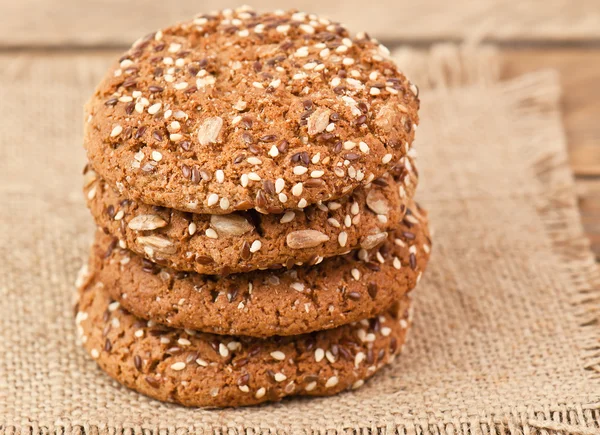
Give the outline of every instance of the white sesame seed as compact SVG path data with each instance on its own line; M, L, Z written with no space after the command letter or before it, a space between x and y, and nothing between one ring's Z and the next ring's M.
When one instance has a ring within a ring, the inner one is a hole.
M230 205L230 203L229 199L224 197L225 198L221 198L219 203L220 207L222 210L226 210L229 209Z
M348 47L344 45L341 45L337 47L336 50L337 53L344 53L348 51Z
M355 268L354 267L351 271L351 274L354 279L358 281L360 279L361 275L359 270Z
M249 388L248 385L241 385L237 387L242 391L242 392L247 393L249 392Z
M112 130L110 134L111 137L115 137L119 135L123 130L123 129L120 125L116 125Z
M352 385L352 389L355 390L363 386L364 384L364 380L360 379L359 379Z
M215 172L216 181L219 183L223 183L225 178L223 170L220 170L220 169L216 171Z
M344 219L344 224L346 227L350 227L352 225L352 221L350 215L346 215Z
M188 87L188 83L186 82L181 82L176 84L175 83L174 88L177 90L183 90L187 88Z
M338 77L334 77L331 81L330 83L332 87L336 87L340 85L341 83L341 79Z
M309 70L313 70L317 65L317 63L315 62L309 62L303 66L304 69Z
M195 362L199 365L203 367L207 367L208 365L208 364L205 360L198 358Z
M99 351L95 348L90 351L92 357L95 359L99 357Z
M381 164L386 164L390 162L392 159L392 154L385 154L382 158L381 162L383 163Z
M311 178L319 178L323 176L324 175L324 171L322 170L315 170L310 173Z
M253 86L256 88L260 89L264 89L264 87L262 83L258 82L253 82Z
M181 47L182 47L181 44L175 43L171 43L168 50L171 53L175 53L179 51L180 51Z
M307 77L307 75L305 73L301 72L294 74L292 78L295 80L301 80Z
M172 370L176 371L180 371L186 368L186 363L181 361L175 363L170 366Z
M334 218L328 218L327 222L331 225L335 227L336 228L340 228L341 225L340 224L338 220Z
M183 346L187 346L191 345L191 342L187 339L183 338L179 338L177 342L179 344Z
M272 157L276 157L279 155L279 151L277 147L278 146L273 145L270 149L268 153L268 155Z
M288 196L284 193L280 193L278 196L280 202L283 203L287 202L288 198Z
M359 147L360 151L366 154L369 153L370 149L368 145L364 142L362 141L360 142L359 143Z
M284 25L280 25L276 27L276 31L280 33L286 33L289 31L290 27L290 25L286 25L288 24Z
M260 387L255 394L255 396L258 400L259 399L265 396L266 392L266 390L264 387Z
M279 87L281 83L281 80L279 79L275 79L268 85L271 87L275 89Z
M262 164L262 162L259 158L255 157L251 156L253 157L249 157L247 160L248 163L254 165L258 165Z
M120 306L120 303L117 301L110 303L108 307L109 312L113 312L117 310Z
M371 96L372 95L375 96L380 95L381 92L379 88L373 87L371 87L369 92Z
M151 156L151 157L154 161L158 162L162 160L162 155L160 152L156 151L152 151Z
M347 243L348 238L348 234L344 231L342 231L338 236L338 242L341 247L345 247Z
M385 215L379 214L381 215L377 215L377 219L380 223L385 224L388 222L388 217Z
M253 241L250 247L250 252L253 253L254 253L260 250L262 246L262 243L258 240L254 240L256 241Z
M294 282L290 285L290 289L291 288L299 292L300 292L304 291L305 287L303 283L299 282Z
M295 53L295 57L307 57L309 54L308 47L304 46L299 48L298 48Z
M321 50L319 54L321 58L327 58L330 54L330 50L327 48L323 48L325 49Z
M277 360L281 361L285 360L285 355L283 352L279 351L274 351L270 353L271 357L272 357Z
M344 58L342 62L345 66L353 65L355 61L354 60L353 58Z
M338 384L338 380L339 381L337 376L331 376L326 382L325 386L326 388L330 388L334 387Z
M218 203L219 201L219 197L217 194L213 193L209 195L207 199L207 204L208 206L212 206Z
M248 183L249 183L249 179L247 174L242 174L240 178L240 183L242 187L247 187Z
M148 108L148 113L152 115L157 114L160 109L162 105L160 104L162 103L155 103Z
M391 328L387 327L382 327L381 330L381 334L386 337L390 335L391 331Z
M310 392L311 391L315 389L317 385L317 382L315 381L313 381L306 385L305 390Z
M229 356L229 350L226 345L222 344L224 343L219 343L219 352L220 356L224 358Z
M275 381L278 382L282 382L286 380L288 378L282 373L276 373L274 376Z
M353 45L353 44L350 38L345 37L347 38L343 38L342 41L343 44L348 47L352 47Z
M308 204L306 199L305 198L301 198L298 203L297 206L297 207L301 209L305 208Z
M193 236L195 233L197 229L197 225L193 222L191 222L188 227L188 232L190 236Z
M276 193L281 193L285 186L285 180L281 179L283 178L277 178L275 182L275 189Z
M241 37L245 37L249 36L249 30L247 29L243 29L238 32L238 35Z
M328 124L325 130L328 132L332 132L335 128L335 124L333 122Z
M294 220L295 216L295 213L292 211L287 211L282 217L280 220L280 223L285 224L283 223L288 223Z
M209 228L205 230L205 235L209 238L214 239L218 239L218 235L214 229L210 228Z
M345 141L343 144L343 146L345 150L349 150L353 149L356 145L356 143L352 141Z
M119 210L115 215L113 219L116 221L120 221L124 216L124 212L123 210Z
M261 179L261 178L258 174L254 172L250 172L248 175L248 179L252 181L260 181Z
M301 175L305 174L308 170L309 169L303 166L295 166L293 169L293 173L296 175Z
M322 361L325 356L325 353L323 349L321 348L317 348L315 351L315 360L317 363Z
M295 196L299 196L302 194L303 190L303 185L302 183L298 183L292 187L292 194Z
M366 356L363 352L358 352L355 357L354 364L356 368L358 368L361 362L364 361L364 360Z

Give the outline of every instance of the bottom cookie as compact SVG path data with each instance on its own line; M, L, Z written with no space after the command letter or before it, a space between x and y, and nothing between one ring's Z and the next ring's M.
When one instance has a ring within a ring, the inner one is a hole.
M297 336L275 337L265 339L216 335L187 330L173 329L134 317L109 297L102 284L92 279L81 288L76 320L79 337L85 348L105 372L122 384L155 399L197 407L227 407L252 405L296 395L329 396L344 390L358 388L379 369L394 358L403 345L409 325L410 300L407 296L378 317L327 330Z

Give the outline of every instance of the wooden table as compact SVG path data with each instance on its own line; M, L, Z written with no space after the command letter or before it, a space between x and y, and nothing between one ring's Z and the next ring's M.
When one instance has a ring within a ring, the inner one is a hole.
M554 43L549 45L539 44L518 47L509 45L503 46L501 51L504 62L503 77L513 77L535 69L552 68L559 71L563 89L562 103L563 107L563 117L566 133L571 166L575 176L584 229L591 241L597 260L600 261L600 46L581 43L576 44Z

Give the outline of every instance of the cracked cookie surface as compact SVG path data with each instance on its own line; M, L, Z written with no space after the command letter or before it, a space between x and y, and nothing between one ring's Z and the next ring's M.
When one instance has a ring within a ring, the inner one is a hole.
M410 151L418 121L418 89L397 69L387 49L364 33L352 37L341 25L312 15L292 11L261 14L243 8L198 17L151 34L135 43L108 72L86 106L84 145L92 165L111 186L130 199L149 204L203 214L227 214L237 210L256 209L265 213L280 213L286 209L302 209L311 204L339 198L385 173Z
M174 327L200 330L213 333L265 337L276 335L294 335L334 327L376 315L415 287L428 262L430 242L425 214L411 203L403 220L379 245L369 249L362 249L343 256L329 258L317 265L296 267L289 269L257 271L223 277L180 272L157 265L118 246L117 239L98 231L91 255L89 271L96 281L103 284L106 291L126 309L136 316Z
M311 265L319 262L324 258L340 255L361 247L368 249L385 239L388 231L403 219L409 199L413 196L417 181L410 159L406 158L406 163L367 185L342 198L307 207L303 210L289 210L279 215L263 215L252 210L224 215L200 215L145 204L125 198L112 188L91 169L86 169L84 190L88 206L98 226L119 239L121 244L137 254L162 265L181 271L223 275L261 269L290 268L295 265Z
M200 407L224 407L253 405L296 395L325 396L336 394L347 389L356 389L386 364L392 361L404 343L410 320L410 301L406 296L379 316L330 330L297 336L262 339L208 334L194 331L169 328L136 318L109 297L103 286L92 277L81 287L76 319L78 336L84 347L106 373L127 387L159 400Z

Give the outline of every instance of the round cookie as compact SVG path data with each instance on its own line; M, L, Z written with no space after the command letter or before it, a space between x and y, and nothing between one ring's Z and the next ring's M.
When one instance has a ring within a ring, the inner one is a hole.
M109 294L135 316L173 327L193 329L219 334L240 335L263 337L293 335L330 328L376 315L415 287L428 261L430 244L426 222L412 207L402 223L377 247L327 259L317 265L274 271L257 271L223 277L178 272L168 268L163 268L118 246L117 240L99 231L92 249L89 271L96 281L103 284Z
M323 258L339 255L360 247L368 248L385 237L384 233L395 226L402 220L406 208L405 204L413 195L417 180L407 157L406 165L395 169L396 176L384 176L340 199L277 215L263 215L252 210L225 215L200 215L148 205L124 198L90 169L86 172L85 193L89 208L98 226L124 242L128 249L153 261L180 271L193 271L198 273L224 275L255 270L316 263Z
M227 407L252 405L296 395L326 396L359 387L380 368L392 361L403 345L409 325L409 300L405 298L388 310L375 318L329 330L291 337L277 337L266 339L215 335L186 330L167 328L134 317L110 299L100 283L91 280L81 289L76 318L78 335L85 348L105 372L125 386L156 399L190 406L211 407Z
M310 204L338 198L384 174L409 151L418 122L418 90L398 69L383 46L363 33L351 38L347 30L336 23L299 12L257 14L244 8L202 16L149 35L137 41L108 72L87 104L84 143L91 164L105 180L127 197L144 203L204 214L227 214L237 210L256 209L262 212L276 214L291 208L301 209Z

